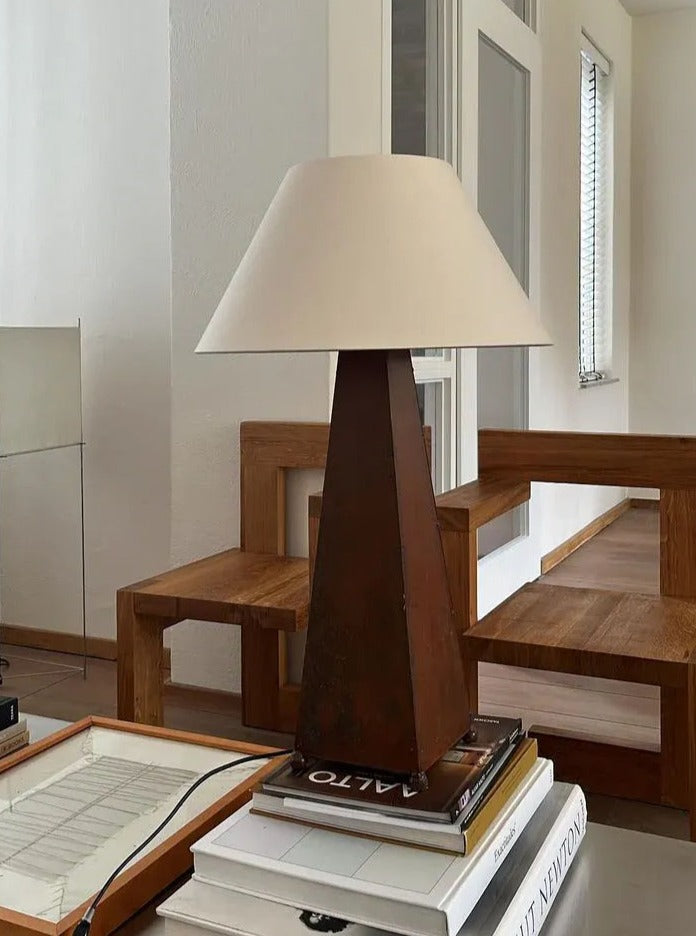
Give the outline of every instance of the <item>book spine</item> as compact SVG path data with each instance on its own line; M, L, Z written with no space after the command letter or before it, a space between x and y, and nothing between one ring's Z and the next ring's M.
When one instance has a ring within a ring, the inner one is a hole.
M585 798L580 788L576 786L546 838L524 880L492 936L536 936L543 926L585 834L587 821Z
M0 743L0 758L7 756L26 746L29 742L29 733L25 731L15 737Z
M14 738L27 730L27 725L26 718L22 718L17 723L1 731L0 732L0 745L6 741Z
M4 730L16 724L19 720L18 703L17 698L3 698L0 702L0 731Z
M467 791L456 800L449 810L450 819L452 823L456 822L462 815L473 798L477 794L479 790L488 780L492 773L498 769L501 761L507 757L510 751L511 744L507 744L499 749L494 758L486 765L477 779Z
M507 820L497 831L494 837L483 848L483 840L480 856L474 864L464 886L452 895L447 912L449 934L457 933L492 880L505 859L553 785L553 764L547 760L540 774L531 787L521 799Z
M517 762L508 766L502 773L493 790L486 795L462 830L465 843L465 854L469 854L483 836L495 818L514 795L524 779L532 770L537 761L538 753L537 741L532 741L529 745L527 750L518 758Z

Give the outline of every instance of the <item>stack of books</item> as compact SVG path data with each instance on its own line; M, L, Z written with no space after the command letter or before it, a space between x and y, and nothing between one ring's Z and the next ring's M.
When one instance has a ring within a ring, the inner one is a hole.
M586 825L585 799L579 787L554 782L552 762L538 757L536 741L524 736L519 720L474 715L469 733L428 773L428 789L417 792L395 778L316 761L297 774L286 761L255 791L252 801L194 846L194 878L158 909L166 921L165 936L201 936L213 933L234 936L306 936L307 932L344 933L353 936L377 936L382 932L413 936L533 936L541 929L583 838Z
M17 698L0 696L0 759L13 753L29 744L29 734L26 719L20 716Z

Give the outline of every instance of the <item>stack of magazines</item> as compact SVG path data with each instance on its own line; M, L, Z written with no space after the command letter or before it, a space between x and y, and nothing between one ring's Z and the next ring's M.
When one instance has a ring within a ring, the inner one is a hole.
M26 719L19 712L17 698L0 696L0 759L8 756L28 745L30 740Z
M396 778L316 760L297 774L286 761L255 790L252 801L194 846L194 878L160 908L167 936L200 936L213 933L234 936L307 936L308 931L369 936L387 933L426 936L534 936L543 925L584 836L586 824L585 799L579 787L554 782L552 762L538 757L536 741L525 737L519 720L473 715L469 732L428 773L428 788L418 792Z

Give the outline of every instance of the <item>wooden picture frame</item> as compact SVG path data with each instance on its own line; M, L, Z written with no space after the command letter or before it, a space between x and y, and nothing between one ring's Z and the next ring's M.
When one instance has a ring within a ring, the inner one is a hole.
M269 754L269 760L238 784L142 857L118 877L100 904L92 925L91 936L107 936L193 867L191 845L230 815L250 798L251 790L277 764L274 759L275 749L238 741L233 741L150 726L138 725L100 717L88 717L5 759L0 765L0 782L9 773L42 754L57 748L84 732L100 729L200 747L242 756L252 754ZM91 902L92 897L56 923L0 907L0 933L4 936L70 936ZM114 865L125 856L118 855Z

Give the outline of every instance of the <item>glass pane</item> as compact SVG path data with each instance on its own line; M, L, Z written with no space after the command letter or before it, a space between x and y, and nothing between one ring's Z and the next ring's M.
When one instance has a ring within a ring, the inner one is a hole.
M524 22L534 28L534 12L535 4L534 0L503 0L503 3L508 7Z
M452 487L449 475L450 457L450 412L451 403L450 380L422 382L416 386L422 425L431 427L432 436L431 443L431 471L434 489L437 494Z
M392 152L415 155L427 155L427 47L426 0L393 0L392 9Z
M438 39L437 34L438 0L392 0L392 152L413 155L438 155ZM420 382L417 389L422 422L432 428L432 475L435 491L439 492L452 486L451 467L452 396L451 379ZM451 360L451 351L436 348L414 349L412 355L419 365L426 361L443 362ZM432 372L423 377L433 377Z
M481 35L479 51L479 128L478 203L479 211L496 241L524 288L528 290L529 272L528 246L529 242L529 73L485 37ZM525 428L527 416L527 357L524 349L481 349L478 353L478 426L485 428ZM479 555L486 555L523 533L526 515L523 509L506 514L479 531Z

